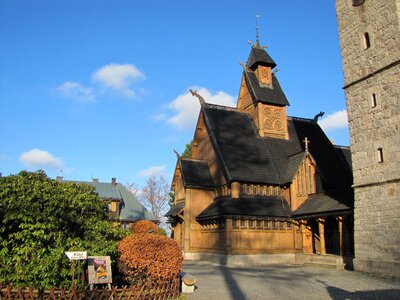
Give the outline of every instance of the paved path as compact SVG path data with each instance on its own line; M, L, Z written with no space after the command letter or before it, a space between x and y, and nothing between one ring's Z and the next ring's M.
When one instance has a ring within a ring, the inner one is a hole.
M184 270L197 278L196 291L192 294L187 294L187 300L212 300L216 299L220 300L231 299L235 300L280 299L333 299L337 300L354 299L400 299L400 279L379 277L351 271L326 269L293 265L276 265L264 267L241 267L233 268L206 262L188 262L184 262Z

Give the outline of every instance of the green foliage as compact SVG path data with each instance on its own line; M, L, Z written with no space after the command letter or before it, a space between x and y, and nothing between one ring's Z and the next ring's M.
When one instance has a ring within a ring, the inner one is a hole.
M114 226L108 215L106 202L100 199L91 186L67 182L60 182L50 179L43 171L31 172L23 171L16 175L0 178L0 283L44 288L51 286L67 286L71 284L71 266L63 251L88 251L88 255L110 255L115 261L118 255L116 243L125 235L122 230Z
M191 140L188 144L187 143L184 151L181 156L184 158L189 158L191 154L192 144L193 146L193 140Z
M158 230L158 234L163 236L167 236L167 232L163 228L159 227Z

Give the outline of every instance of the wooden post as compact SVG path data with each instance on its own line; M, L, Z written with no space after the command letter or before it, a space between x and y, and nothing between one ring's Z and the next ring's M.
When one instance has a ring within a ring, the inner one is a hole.
M320 254L322 255L326 255L325 237L324 231L325 219L321 218L317 219L319 227L320 245Z
M226 221L225 229L226 239L226 253L227 255L231 255L232 253L232 218L227 218Z
M340 256L343 256L343 220L342 216L339 216L336 218L338 222L339 236L339 250Z

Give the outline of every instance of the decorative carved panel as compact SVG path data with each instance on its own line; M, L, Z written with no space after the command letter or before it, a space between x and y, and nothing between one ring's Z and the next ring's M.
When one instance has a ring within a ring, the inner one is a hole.
M271 69L268 67L263 66L259 66L259 79L262 84L270 84L272 81L271 73Z
M264 129L266 132L270 132L275 133L284 134L283 114L282 109L283 108L277 107L273 107L267 106L269 107L264 107L263 111Z

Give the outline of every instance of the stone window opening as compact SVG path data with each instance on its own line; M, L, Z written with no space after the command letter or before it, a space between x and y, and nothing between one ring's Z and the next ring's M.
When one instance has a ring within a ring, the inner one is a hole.
M379 147L377 150L378 157L378 161L379 163L383 163L384 159L383 155L383 151L382 147Z
M377 98L375 93L372 93L371 98L371 107L374 108L377 106Z
M371 41L370 36L368 32L364 32L363 36L364 42L364 50L366 50L370 48L371 46Z

